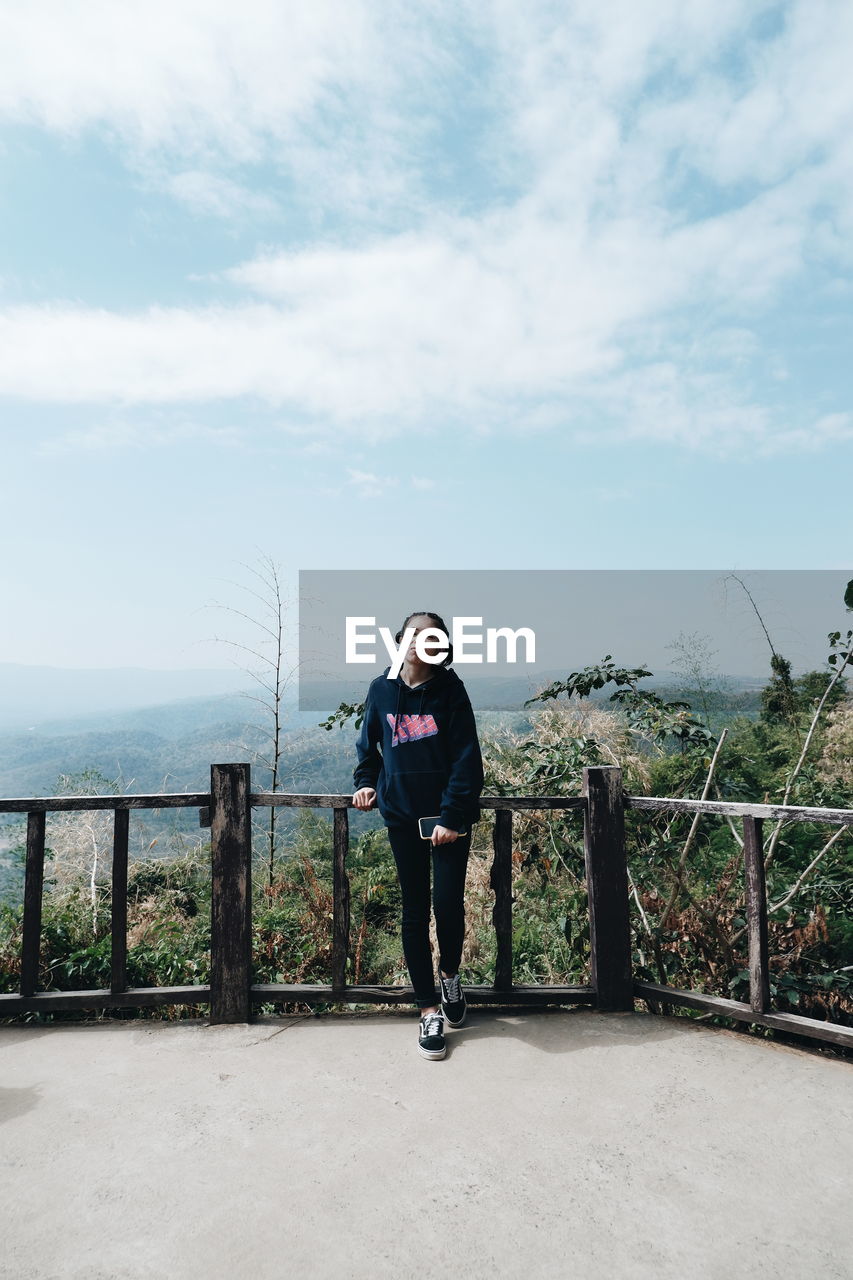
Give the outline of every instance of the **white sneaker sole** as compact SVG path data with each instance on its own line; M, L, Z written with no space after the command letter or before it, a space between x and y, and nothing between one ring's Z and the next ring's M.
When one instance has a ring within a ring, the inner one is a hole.
M431 1050L423 1048L419 1043L418 1049L421 1056L431 1060L438 1060L443 1059L446 1055L446 1045L443 1049L437 1050Z

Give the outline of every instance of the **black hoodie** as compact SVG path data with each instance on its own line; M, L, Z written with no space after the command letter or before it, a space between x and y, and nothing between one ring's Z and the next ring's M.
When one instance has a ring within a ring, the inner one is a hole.
M416 822L417 818L440 815L442 826L469 831L481 815L479 802L484 780L482 758L473 711L465 686L453 668L441 665L432 677L412 689L399 675L393 680L388 679L389 667L370 683L362 725L356 745L359 760L353 774L355 789L375 787L379 811L387 825Z

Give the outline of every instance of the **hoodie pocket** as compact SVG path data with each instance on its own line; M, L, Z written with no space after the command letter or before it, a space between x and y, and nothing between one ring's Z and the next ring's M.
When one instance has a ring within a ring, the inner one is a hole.
M384 797L385 805L392 811L413 819L439 814L441 798L445 786L446 774L441 770L396 772L387 778Z

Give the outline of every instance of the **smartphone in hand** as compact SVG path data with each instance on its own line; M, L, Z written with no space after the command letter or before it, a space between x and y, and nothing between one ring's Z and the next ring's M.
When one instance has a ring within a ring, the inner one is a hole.
M425 817L418 819L420 834L421 838L430 841L434 830L437 825L441 825L440 815L435 816ZM467 831L461 830L457 833L460 837L467 835Z

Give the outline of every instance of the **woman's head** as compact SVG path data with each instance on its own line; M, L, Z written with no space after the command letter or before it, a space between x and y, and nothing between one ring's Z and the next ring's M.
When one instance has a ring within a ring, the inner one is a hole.
M407 627L413 628L415 632L406 655L410 659L417 657L415 650L415 642L419 633L424 630L431 628L440 630L447 636L448 648L446 655L439 664L430 664L437 667L450 665L453 660L453 647L450 641L450 632L445 622L438 614L428 611L418 611L407 616L395 638L397 644L400 644ZM429 639L424 642L424 646L427 652L435 653L442 652L436 640Z

